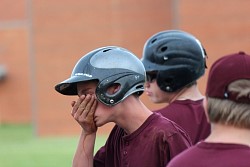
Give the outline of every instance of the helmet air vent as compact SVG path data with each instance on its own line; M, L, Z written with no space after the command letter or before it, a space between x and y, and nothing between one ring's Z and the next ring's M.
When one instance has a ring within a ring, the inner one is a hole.
M112 49L106 49L102 51L105 52L107 52Z
M156 38L152 40L151 43L153 43L158 39Z

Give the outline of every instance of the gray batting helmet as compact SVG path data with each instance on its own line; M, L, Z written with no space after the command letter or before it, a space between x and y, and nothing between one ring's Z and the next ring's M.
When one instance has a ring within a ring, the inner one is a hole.
M94 80L98 80L98 85L96 89L96 95L99 101L107 105L114 105L120 102L130 95L134 93L142 94L144 90L143 86L145 81L145 69L142 63L134 54L127 50L123 48L115 46L109 46L105 47L99 48L88 53L79 60L76 64L72 72L71 77L60 83L55 86L55 90L64 95L77 95L77 88L76 84L79 82ZM121 87L119 91L112 95L107 93L107 89L112 85L118 83Z

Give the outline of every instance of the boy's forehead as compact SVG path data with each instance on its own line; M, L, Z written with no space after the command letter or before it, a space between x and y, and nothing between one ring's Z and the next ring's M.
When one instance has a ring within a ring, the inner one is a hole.
M90 81L85 81L79 82L78 81L77 86L95 86L96 88L98 81L94 80L88 80Z
M77 83L77 92L78 96L82 95L91 94L95 94L97 85L97 82L91 81L83 81L85 82L81 82Z
M87 90L94 89L95 90L97 86L97 83L99 82L95 81L91 80L93 81L88 81L78 82L77 85L77 91L85 90L89 89Z

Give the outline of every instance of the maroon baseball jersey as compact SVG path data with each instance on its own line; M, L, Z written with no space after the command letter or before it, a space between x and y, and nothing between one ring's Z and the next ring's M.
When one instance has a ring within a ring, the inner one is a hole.
M112 130L108 139L106 143L96 154L94 158L94 167L125 167L127 166L132 167L165 167L168 162L175 156L192 145L189 137L178 125L171 121L165 118L161 114L153 113L134 133L127 135L124 130L116 125Z
M217 143L200 142L196 145L186 150L174 158L167 166L168 167L184 167L182 166L189 167L250 167L250 147L246 145L235 144Z
M191 101L193 100L177 100L167 106L166 107L159 110L155 111L160 113L165 117L175 122L185 130L190 137L192 141L193 145L200 141L204 139L210 134L211 128L210 124L207 121L207 119L205 113L203 104L203 100Z

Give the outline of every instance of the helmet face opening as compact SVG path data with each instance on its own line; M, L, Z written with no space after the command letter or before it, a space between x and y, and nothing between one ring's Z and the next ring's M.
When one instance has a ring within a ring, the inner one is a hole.
M163 31L156 34L149 38L144 47L142 59L143 64L147 72L154 71L159 71L156 79L158 85L163 91L170 92L174 92L188 85L196 80L200 77L205 73L206 63L205 61L206 57L205 49L202 46L198 39L197 39L192 35L188 33L182 31L176 30L171 30L167 31Z
M97 99L106 105L114 105L120 102L133 93L140 92L139 94L144 91L143 87L145 80L145 69L142 63L134 54L127 50L123 48L115 46L110 46L106 47L100 48L88 53L79 60L76 64L73 70L70 78L66 80L55 86L55 89L60 93L66 95L77 95L76 84L79 82L94 80L99 80L98 85L96 89L96 93ZM109 94L108 90L110 86L115 84L120 85L120 90L114 94Z

